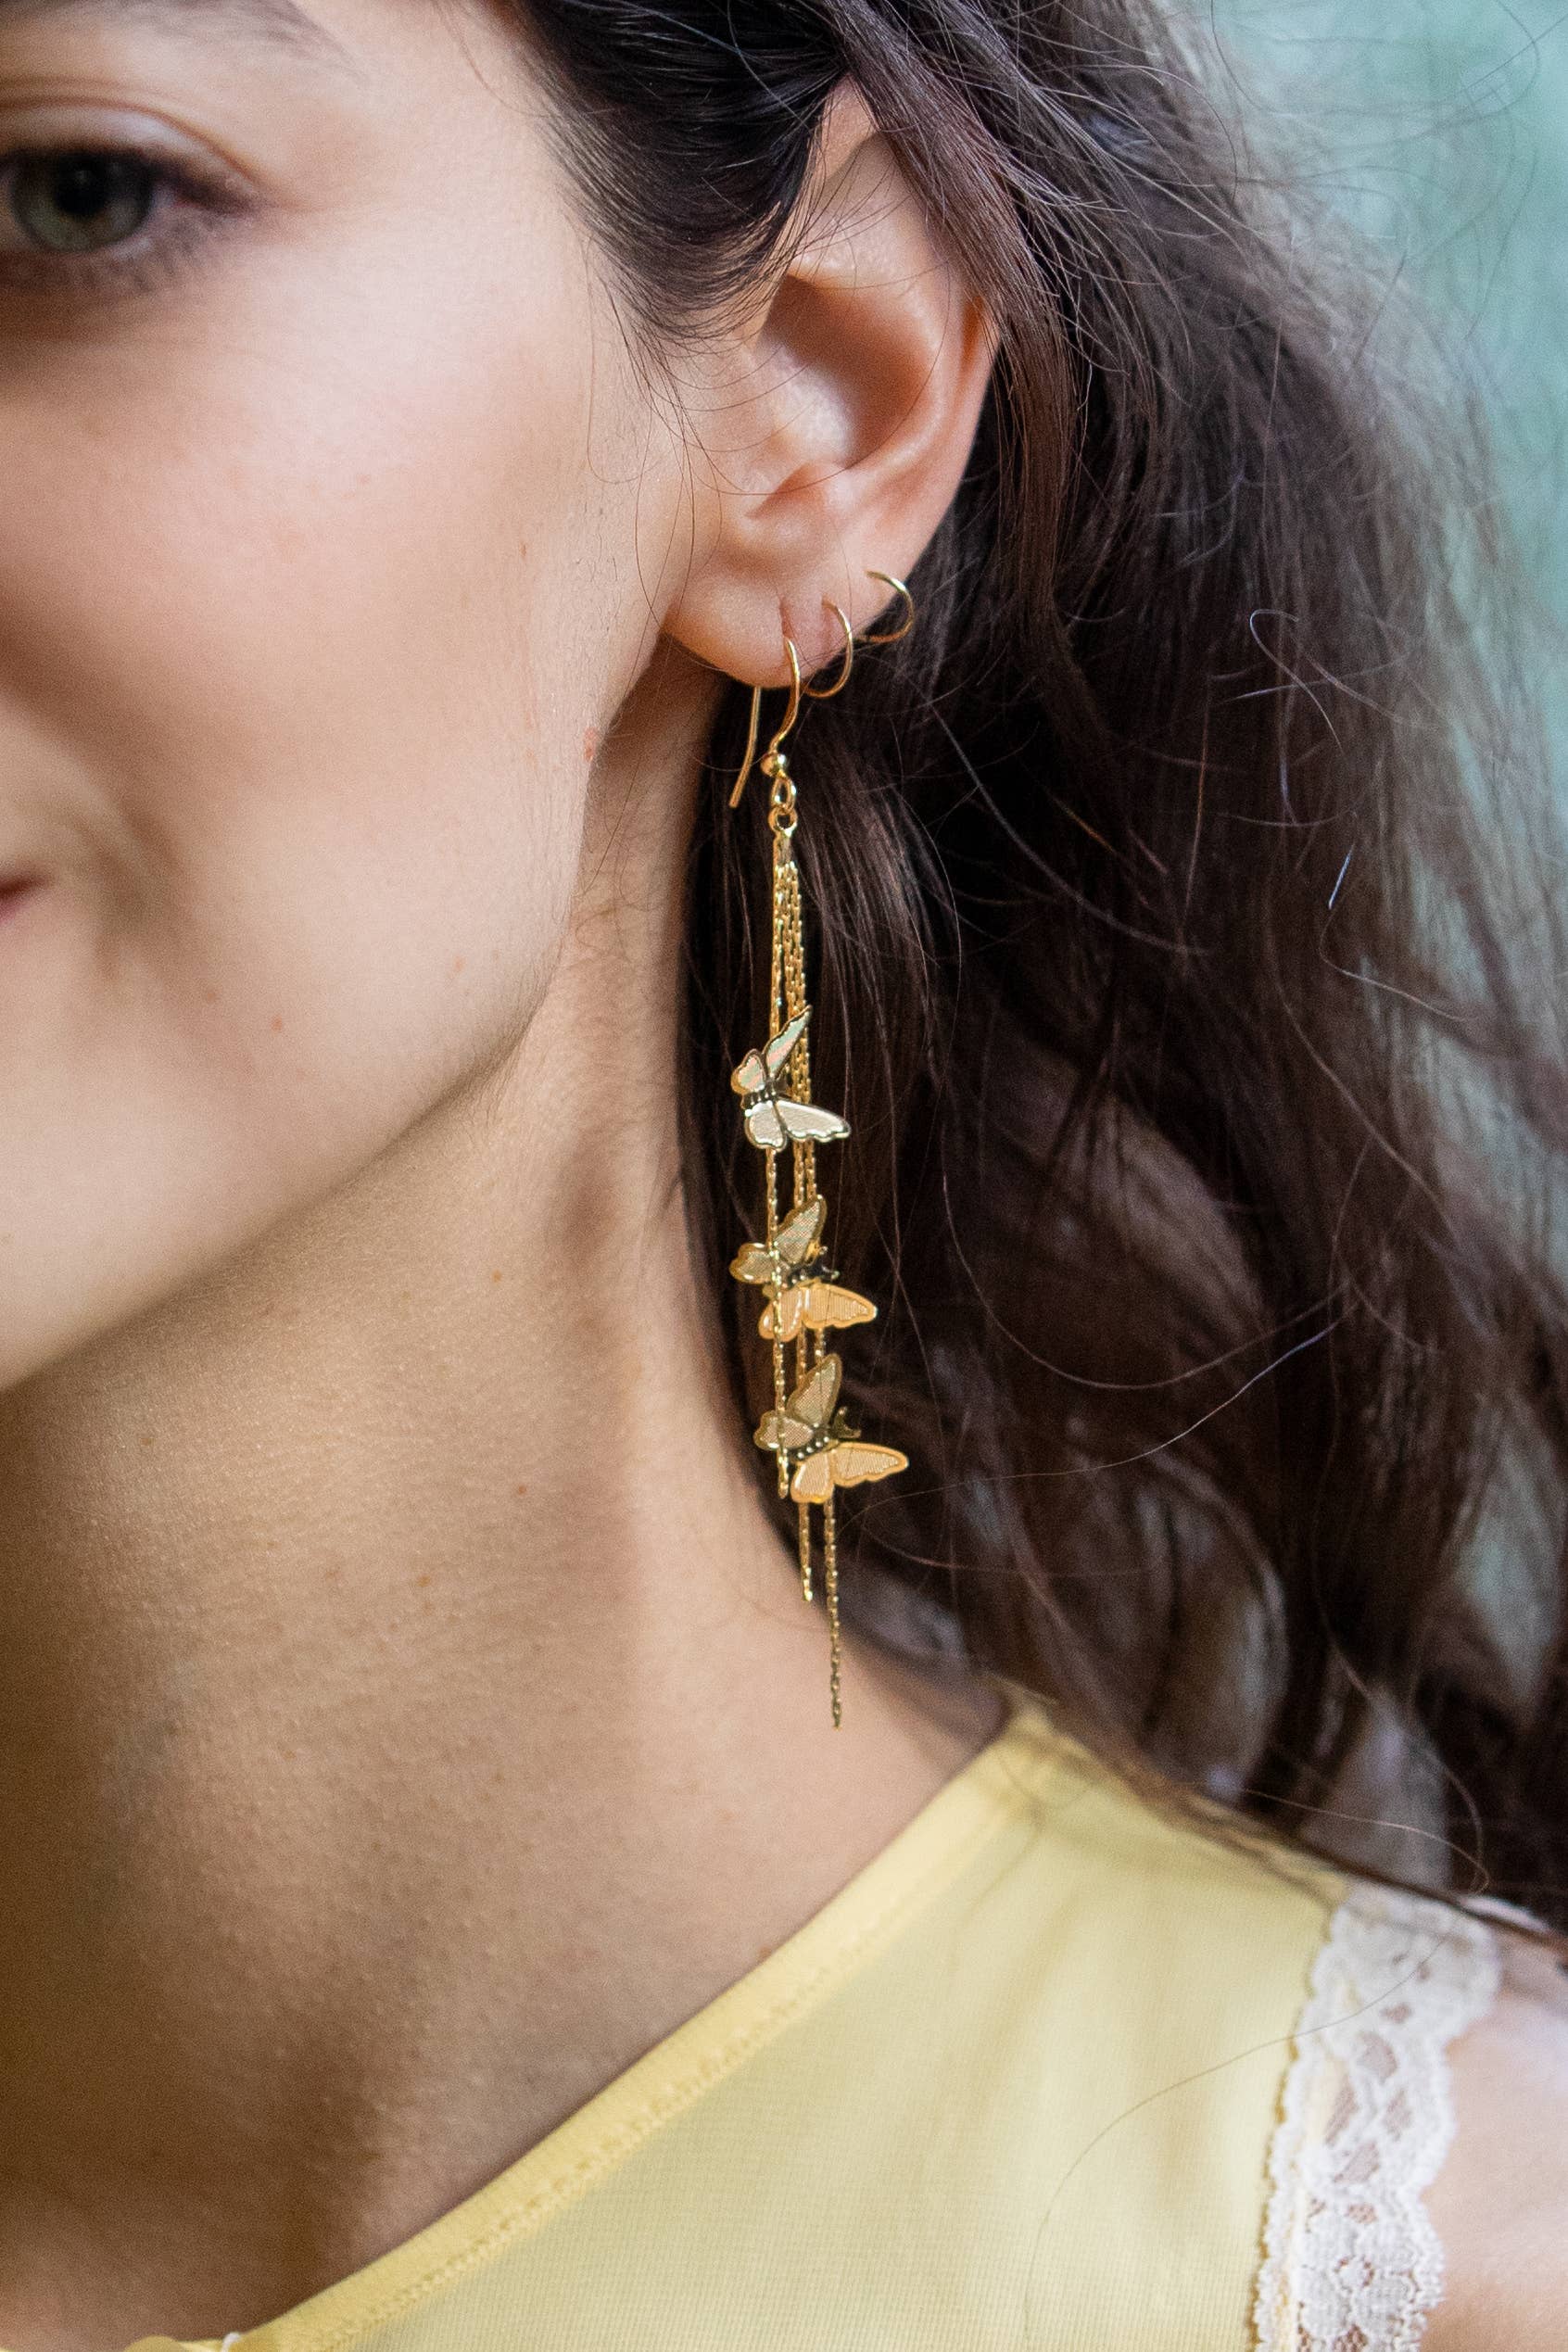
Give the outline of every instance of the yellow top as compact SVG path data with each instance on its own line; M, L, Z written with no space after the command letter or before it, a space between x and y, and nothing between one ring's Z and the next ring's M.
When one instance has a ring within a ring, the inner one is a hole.
M1261 2245L1270 2153L1295 2030L1342 1885L1326 1868L1271 1865L1156 1815L1053 1729L1036 1703L1012 1691L1013 1713L1000 1733L805 1926L482 2189L378 2260L227 2346L232 2352L1245 2352Z

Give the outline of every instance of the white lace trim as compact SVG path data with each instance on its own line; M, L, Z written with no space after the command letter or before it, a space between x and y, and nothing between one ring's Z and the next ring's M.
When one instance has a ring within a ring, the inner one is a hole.
M1421 2201L1447 2153L1454 2127L1445 2047L1486 2011L1497 1992L1500 1970L1497 1939L1483 1921L1417 1896L1360 1885L1337 1908L1316 1962L1296 2032L1268 2166L1271 2187L1253 2318L1258 2352L1415 2352L1442 2284L1442 2248Z

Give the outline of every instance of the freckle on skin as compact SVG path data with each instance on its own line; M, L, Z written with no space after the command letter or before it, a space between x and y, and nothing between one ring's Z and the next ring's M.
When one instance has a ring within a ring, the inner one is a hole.
M431 1572L426 1572L421 1574L416 1579L417 1586L421 1587L428 1587L433 1581L433 1575Z
M454 975L462 972L465 967L465 958L460 955L454 959L452 968Z
M209 1004L215 1004L220 1001L220 992L215 988L209 988L204 992L204 1001Z
M503 1273L501 1270L494 1270L491 1274L492 1283L499 1283L503 1278Z
M517 1486L515 1490L517 1497L525 1497L528 1490L527 1486L525 1483L522 1483Z
M272 1031L275 1033L279 1033L283 1031L285 1024L283 1017L279 1015L273 1017L271 1025Z

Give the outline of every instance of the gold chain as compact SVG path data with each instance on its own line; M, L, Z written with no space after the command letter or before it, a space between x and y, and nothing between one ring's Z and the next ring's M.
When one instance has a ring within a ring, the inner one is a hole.
M794 790L783 753L775 753L765 765L774 782L769 818L774 834L773 948L774 967L772 1017L777 1031L806 1011L803 921L799 873L791 850L797 815ZM792 1144L792 1209L798 1212L816 1197L814 1153L810 1144ZM798 1504L798 1553L803 1596L809 1603L813 1598L813 1552L809 1503ZM803 1033L790 1057L789 1082L792 1100L810 1102L809 1043ZM807 1339L803 1327L795 1342L795 1385L805 1379L808 1363ZM775 1339L775 1385L780 1408L784 1400L784 1342ZM781 1492L787 1491L787 1479L781 1479Z
M833 1726L838 1728L841 1721L841 1636L840 1627L836 1515L834 1497L830 1491L823 1507L823 1528L825 1583L829 1632L830 1697Z

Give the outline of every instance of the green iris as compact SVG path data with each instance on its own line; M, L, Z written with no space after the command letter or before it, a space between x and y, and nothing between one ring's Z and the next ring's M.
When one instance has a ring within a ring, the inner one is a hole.
M123 243L144 227L152 211L158 185L158 173L149 162L134 157L82 151L25 158L14 169L9 194L9 209L30 241L42 251L63 254L92 253Z

